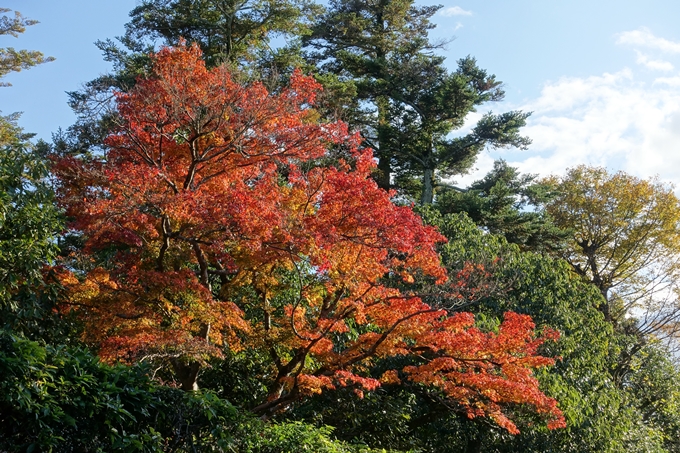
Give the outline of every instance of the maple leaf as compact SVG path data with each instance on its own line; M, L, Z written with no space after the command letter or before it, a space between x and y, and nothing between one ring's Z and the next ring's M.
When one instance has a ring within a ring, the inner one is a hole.
M513 433L517 429L502 411L503 404L526 404L547 417L552 428L564 424L555 401L542 394L530 370L553 363L536 352L545 338L536 335L530 318L509 313L496 335L476 329L472 314L451 315L429 306L415 293L387 285L385 276L399 276L407 288L418 274L461 293L468 274L484 274L484 268L471 264L450 283L436 250L444 238L408 208L393 204L389 193L379 188L371 177L375 165L371 150L359 148L360 141L342 122L324 123L314 118L313 101L320 87L313 79L295 71L288 87L270 94L261 83L238 84L225 66L207 70L198 47L182 44L153 55L154 71L127 93L116 93L120 125L106 140L107 152L97 159L54 158L60 202L86 242L81 254L99 266L82 270L82 278L64 274L62 280L70 295L63 305L79 311L86 326L85 339L99 345L101 358L111 361L155 360L171 365L184 389L196 389L198 370L210 357L220 357L223 349L256 348L269 355L275 373L268 398L253 410L268 414L284 408L296 399L340 387L351 387L360 396L382 384L365 372L373 359L397 355L430 356L426 364L386 372L381 381L393 385L405 379L437 387L472 416L488 416ZM329 151L336 145L344 147L344 160Z

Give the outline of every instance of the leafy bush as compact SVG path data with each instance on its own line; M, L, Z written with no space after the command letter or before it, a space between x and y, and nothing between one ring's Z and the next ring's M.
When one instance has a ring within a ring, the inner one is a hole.
M333 440L330 427L315 428L299 422L274 424L265 422L239 410L228 402L219 398L212 392L185 392L178 389L160 386L149 378L144 367L107 366L86 350L41 345L0 329L0 451L19 452L173 452L206 451L258 453L308 452L329 453L371 452L368 448L354 446Z

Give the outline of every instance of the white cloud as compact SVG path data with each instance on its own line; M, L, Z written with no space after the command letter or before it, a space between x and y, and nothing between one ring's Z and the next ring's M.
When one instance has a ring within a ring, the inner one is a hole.
M653 83L656 84L666 85L670 87L679 87L680 89L680 76L676 76L672 77L660 77L655 79Z
M463 175L458 175L449 182L457 187L464 188L481 179L493 169L494 161L496 160L488 151L483 151L478 156L474 166L471 170L469 174Z
M470 16L473 14L472 11L465 10L459 6L454 6L452 7L445 8L440 11L441 15L449 17L454 16Z
M653 70L664 71L672 71L674 68L673 64L667 61L661 60L655 60L651 59L646 55L641 52L636 50L637 57L636 62L639 64L643 65L649 69Z
M565 78L545 86L539 98L521 108L534 112L523 132L532 139L533 143L528 151L514 153L511 160L522 172L543 174L563 174L566 168L581 164L599 165L614 169L621 169L637 176L645 178L658 174L662 179L675 183L676 187L680 187L680 86L660 83L648 84L637 82L630 70L623 70L617 73L585 78Z
M478 162L479 171L462 179L460 183L468 183L483 177L489 166L489 153L495 158L503 158L522 172L544 175L563 174L567 168L582 164L603 166L613 170L622 170L642 178L648 178L657 175L664 181L673 183L680 196L680 74L672 68L680 65L676 55L669 55L668 61L650 57L649 53L664 51L680 53L680 44L653 35L645 29L619 34L618 43L654 47L641 52L637 50L637 63L655 71L675 71L664 77L656 77L634 65L616 72L587 77L565 77L545 84L539 96L520 105L495 107L499 110L519 109L533 112L521 132L533 140L528 150L509 149L482 153Z
M620 44L629 45L637 47L648 47L670 53L680 53L680 42L676 42L655 36L650 30L644 27L642 27L637 30L624 32L617 35L617 43Z

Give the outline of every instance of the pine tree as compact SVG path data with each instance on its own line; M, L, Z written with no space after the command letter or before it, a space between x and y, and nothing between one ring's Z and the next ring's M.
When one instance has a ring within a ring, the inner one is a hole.
M11 47L0 48L0 79L12 72L18 72L24 69L28 69L36 65L48 62L53 61L54 57L45 57L41 51L17 50ZM16 10L13 18L6 15L0 16L0 35L8 35L16 37L25 32L27 26L35 25L39 21L26 19ZM11 9L5 8L0 8L0 13L6 13L11 11ZM0 86L11 86L11 84L4 82L0 82Z
M434 53L445 44L429 41L428 32L435 26L429 21L441 6L416 7L412 0L394 0L352 1L334 0L314 28L312 35L304 40L313 61L318 63L322 73L335 75L339 79L354 85L360 102L356 105L360 112L350 112L347 116L353 126L361 130L367 146L372 147L379 161L376 179L381 188L388 189L396 186L426 204L432 203L438 177L465 173L475 161L477 155L484 147L527 146L530 140L519 135L519 128L524 125L527 114L520 112L510 112L500 115L486 114L470 134L456 139L447 138L449 133L461 127L468 114L487 101L500 101L504 95L499 81L478 67L475 60L469 57L459 60L457 71L449 72L444 65L444 58Z

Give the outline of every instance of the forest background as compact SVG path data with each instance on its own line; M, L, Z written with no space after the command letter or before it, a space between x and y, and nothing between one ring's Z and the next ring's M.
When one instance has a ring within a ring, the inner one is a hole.
M643 75L628 69L601 77L567 78L545 85L538 100L501 102L514 88L502 84L473 57L449 57L458 41L445 45L431 21L454 16L458 34L490 13L462 5L429 8L406 1L332 2L325 9L308 2L155 1L139 2L121 40L100 41L98 45L114 68L68 94L74 120L45 143L24 134L33 122L3 117L2 293L3 449L22 451L325 451L677 451L679 394L675 338L680 320L677 292L680 207L672 187L675 106L672 56L679 45L638 26L608 35L618 46L634 53ZM27 76L46 72L56 62L4 78L16 86L46 86ZM561 173L540 180L490 156L492 151L511 158L522 170ZM643 179L593 166L566 167L581 162L634 170ZM21 17L5 22L4 34L23 34ZM7 52L4 61L10 73L25 55ZM150 58L160 43L177 47ZM27 66L41 62L38 54L28 55ZM348 136L340 119L361 135ZM664 179L646 179L655 169Z

